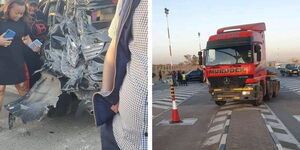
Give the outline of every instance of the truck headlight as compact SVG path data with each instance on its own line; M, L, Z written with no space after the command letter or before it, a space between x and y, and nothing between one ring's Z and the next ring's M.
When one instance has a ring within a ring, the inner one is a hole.
M242 95L250 95L250 91L242 91Z

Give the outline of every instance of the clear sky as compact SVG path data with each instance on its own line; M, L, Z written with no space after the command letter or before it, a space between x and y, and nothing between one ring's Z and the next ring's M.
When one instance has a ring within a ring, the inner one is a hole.
M153 9L152 10L153 16L152 31L153 53L153 64L165 64L170 63L167 34L166 19L164 9L166 6L170 11L169 16L169 20L173 58L174 63L184 62L184 55L189 54L196 55L199 48L199 39L197 33L201 32L201 47L205 48L209 36L215 34L217 29L223 27L235 25L246 24L261 22L266 22L266 37L267 59L268 61L275 60L286 60L289 58L300 58L300 0L221 0L152 0Z

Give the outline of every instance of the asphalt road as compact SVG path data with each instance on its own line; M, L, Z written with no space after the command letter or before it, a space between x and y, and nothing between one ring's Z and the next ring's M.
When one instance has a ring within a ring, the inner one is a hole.
M203 84L194 84L186 87L185 91L193 91L197 86L199 90L188 97L184 100L180 101L178 107L180 119L185 120L191 118L197 120L194 125L166 124L162 124L171 120L171 111L170 107L164 107L158 108L153 106L153 150L181 150L185 149L210 150L220 149L233 150L259 150L292 149L299 150L300 148L300 98L300 77L294 77L278 77L281 81L281 87L279 96L268 101L258 107L254 107L248 102L232 102L220 107L216 105L210 100L210 96L207 91L207 87ZM163 100L163 94L162 90L153 90L153 103L158 102ZM165 97L168 99L169 91L165 88ZM182 87L175 87L175 96L176 91L182 91ZM158 94L161 98L156 98ZM179 92L178 97L182 96Z
M40 121L37 121L26 124L22 124L18 118L16 123L12 130L8 130L7 116L8 114L3 107L3 110L0 114L0 149L11 150L18 150L22 149L27 150L89 150L100 150L101 146L99 129L94 125L94 120L92 116L85 114L80 118L76 118L71 114L63 117L53 118L46 118ZM5 104L17 98L18 96L14 89L10 88L10 90L7 90L5 97Z

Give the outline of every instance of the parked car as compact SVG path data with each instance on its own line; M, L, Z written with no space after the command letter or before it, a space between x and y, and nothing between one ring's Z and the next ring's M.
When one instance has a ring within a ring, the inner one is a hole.
M187 73L186 75L187 81L198 81L203 82L203 71L198 69L197 70L193 70Z
M298 66L295 64L288 64L281 70L280 71L281 75L284 76L288 76L286 75L290 76L295 75L299 76L300 74Z

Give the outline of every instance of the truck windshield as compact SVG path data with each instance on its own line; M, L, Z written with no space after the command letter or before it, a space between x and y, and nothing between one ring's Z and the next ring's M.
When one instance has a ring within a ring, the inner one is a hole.
M206 57L205 61L205 65L210 66L228 64L238 64L249 63L253 62L252 55L253 55L250 44L245 46L241 46L224 48L211 49L207 49L205 52Z

